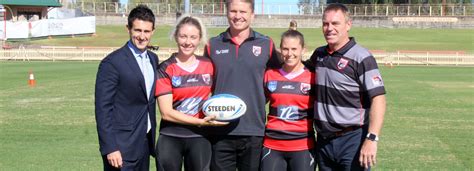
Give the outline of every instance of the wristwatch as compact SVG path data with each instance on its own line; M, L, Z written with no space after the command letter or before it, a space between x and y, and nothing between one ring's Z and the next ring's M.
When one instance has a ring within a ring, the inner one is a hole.
M366 137L367 139L373 141L377 142L379 139L379 138L376 134L370 133L368 133Z

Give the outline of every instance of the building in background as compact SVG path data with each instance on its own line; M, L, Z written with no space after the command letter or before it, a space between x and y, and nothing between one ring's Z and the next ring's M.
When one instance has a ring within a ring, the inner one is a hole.
M62 7L61 3L57 0L0 0L0 5L3 5L5 9L5 15L4 19L8 21L36 21L42 19L47 19L48 11L55 7Z

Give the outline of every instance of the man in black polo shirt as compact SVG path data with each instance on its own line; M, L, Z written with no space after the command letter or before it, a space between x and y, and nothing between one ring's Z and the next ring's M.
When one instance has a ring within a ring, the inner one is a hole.
M331 4L326 7L323 16L323 32L327 45L316 49L311 58L311 62L316 65L317 81L317 99L315 103L315 127L318 133L316 147L316 151L319 171L331 170L359 170L368 169L376 163L377 144L382 126L386 106L384 84L375 60L368 50L355 43L355 39L348 34L352 24L346 7L341 4Z
M274 49L274 44L270 38L254 31L249 27L254 17L254 2L251 0L231 0L227 2L227 18L230 26L227 30L216 37L211 38L205 49L205 56L210 57L215 66L215 83L213 95L225 93L235 95L244 100L247 106L247 110L245 114L237 120L229 123L227 126L216 128L210 128L209 132L212 134L213 154L211 166L211 170L237 170L247 171L258 170L260 161L260 155L264 133L265 123L265 99L263 87L263 77L265 69L269 66L276 66L280 64Z

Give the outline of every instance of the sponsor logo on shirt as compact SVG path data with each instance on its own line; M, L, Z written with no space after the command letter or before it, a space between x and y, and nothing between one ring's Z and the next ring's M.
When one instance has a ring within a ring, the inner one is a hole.
M259 46L253 46L253 47L252 51L255 56L259 56L261 53L261 47Z
M296 106L278 106L278 118L285 120L298 120L304 117L299 115L298 107Z
M229 53L229 49L224 49L220 50L216 50L215 52L217 55L221 54L225 54Z
M372 77L372 82L374 85L375 86L382 86L383 85L383 81L380 75L375 75L377 76Z
M210 84L210 80L211 80L210 74L202 74L202 78L205 83L205 84L209 85Z
M306 83L301 83L300 85L300 89L303 94L308 94L310 89L311 89L311 85Z
M337 66L338 69L340 70L344 69L347 65L349 61L346 59L341 58L338 63Z
M199 80L195 78L190 78L192 79L189 79L185 82L189 83L198 82Z
M290 89L291 90L296 88L292 85L285 85L281 87L283 88L281 89Z
M176 109L177 110L185 114L190 115L194 115L198 113L199 111L199 107L202 100L201 98L188 98L184 100L183 100Z
M173 76L172 79L172 85L175 87L179 87L181 84L181 77L179 76Z
M270 92L274 92L276 90L277 86L277 81L270 81L267 83L267 87Z

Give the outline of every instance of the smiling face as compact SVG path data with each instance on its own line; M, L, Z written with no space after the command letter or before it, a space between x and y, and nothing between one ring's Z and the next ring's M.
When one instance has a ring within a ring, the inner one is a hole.
M351 29L352 23L350 20L349 21L341 10L329 10L331 11L326 11L323 16L323 28L322 26L324 36L326 41L328 44L330 49L334 51L339 49L344 46L348 41L349 43L349 30Z
M244 31L249 30L251 22L253 21L254 15L252 8L252 4L247 2L237 1L232 1L229 5L228 7L227 18L230 26L231 32L240 32Z
M153 23L148 21L144 21L139 19L136 19L133 21L131 26L127 26L130 39L133 45L135 45L139 50L144 51L146 50L146 46L150 43L152 35L153 35L154 31L153 27Z
M190 56L194 54L194 52L197 48L199 45L201 39L200 34L200 30L195 26L191 24L183 24L179 29L175 38L176 38L177 46L179 47L179 51L178 53L186 56Z
M302 56L305 52L306 49L303 46L300 39L296 37L284 37L282 40L280 47L281 51L281 56L283 60L284 64L283 67L286 71L290 71L299 67L302 66L302 61L301 63Z

